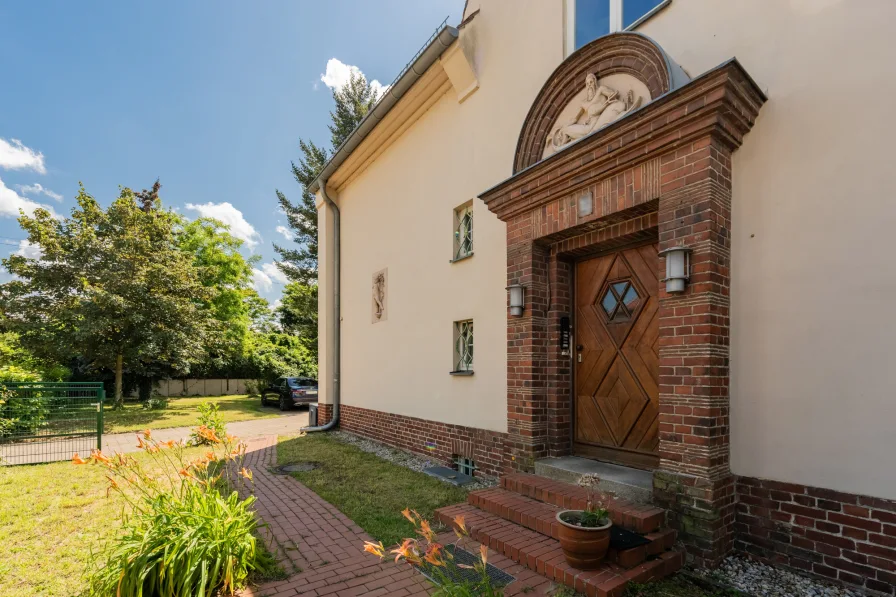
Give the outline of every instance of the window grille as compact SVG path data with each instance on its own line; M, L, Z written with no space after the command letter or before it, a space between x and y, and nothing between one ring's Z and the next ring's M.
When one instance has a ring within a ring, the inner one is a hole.
M472 201L455 209L454 249L454 260L458 260L473 254L473 212Z
M455 371L472 371L473 367L473 320L460 321L455 322Z
M474 476L474 472L476 469L475 463L472 459L458 456L455 460L458 472L471 476Z

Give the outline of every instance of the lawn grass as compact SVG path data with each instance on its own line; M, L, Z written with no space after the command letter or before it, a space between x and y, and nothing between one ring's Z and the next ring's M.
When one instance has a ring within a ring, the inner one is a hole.
M115 491L106 496L106 468L99 466L76 466L67 461L48 464L0 467L0 585L0 597L38 596L43 597L73 597L84 589L83 572L93 552L98 553L105 542L114 536L120 527L125 500ZM277 565L259 575L253 575L253 581L284 578L285 574ZM190 459L206 452L206 447L189 448L184 455ZM146 461L151 455L140 453L133 456ZM264 550L264 541L257 543Z
M406 508L414 509L425 518L432 520L434 510L440 507L465 501L468 492L429 476L392 463L350 445L342 443L324 434L311 434L300 437L281 437L278 447L278 463L307 462L319 463L319 467L313 471L290 473L298 480L346 515L369 534L386 545L392 545L407 537L413 536L413 526L402 516L401 511Z
M140 403L128 403L122 408L113 410L108 407L104 413L104 433L114 433L138 431L148 428L153 429L196 426L198 418L198 405L204 402L217 403L225 423L268 418L279 416L279 412L276 407L261 407L260 398L243 395L227 395L228 396L171 398L166 409L158 410L145 410Z

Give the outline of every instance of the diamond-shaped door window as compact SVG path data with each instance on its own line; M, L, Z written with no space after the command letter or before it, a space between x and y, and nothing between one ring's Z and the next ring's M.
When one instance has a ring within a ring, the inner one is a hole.
M630 319L638 305L640 298L639 294L630 280L617 281L608 285L601 300L601 305L609 321L620 321Z

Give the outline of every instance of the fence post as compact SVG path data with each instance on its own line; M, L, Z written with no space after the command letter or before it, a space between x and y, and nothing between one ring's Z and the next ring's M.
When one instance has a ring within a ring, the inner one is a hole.
M100 386L98 392L98 397L97 428L97 449L102 451L102 437L104 429L104 409L105 391L104 386Z

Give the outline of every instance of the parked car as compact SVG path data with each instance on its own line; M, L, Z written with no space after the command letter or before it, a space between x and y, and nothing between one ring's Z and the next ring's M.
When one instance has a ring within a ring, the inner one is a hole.
M318 401L318 381L310 378L283 377L275 380L261 391L261 404L266 407L270 398L276 397L276 401L281 411L290 410L294 405L307 404Z

